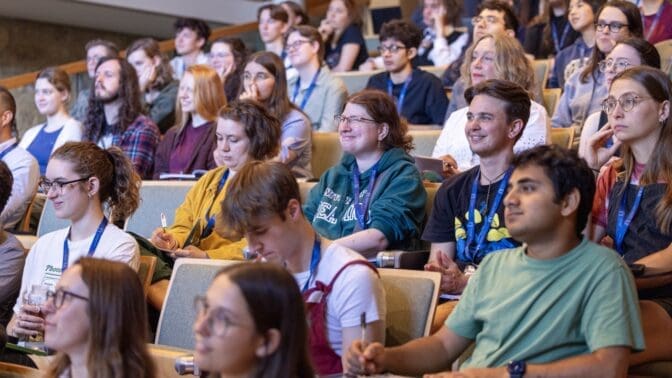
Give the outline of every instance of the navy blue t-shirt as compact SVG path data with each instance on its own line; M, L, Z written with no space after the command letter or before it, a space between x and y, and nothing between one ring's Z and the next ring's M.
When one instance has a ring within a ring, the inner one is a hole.
M345 44L358 44L360 47L358 54L351 70L357 70L360 65L368 59L368 53L365 41L361 30L357 26L350 24L344 31L337 42L335 47L332 48L330 40L325 43L325 61L330 69L339 64L342 49Z

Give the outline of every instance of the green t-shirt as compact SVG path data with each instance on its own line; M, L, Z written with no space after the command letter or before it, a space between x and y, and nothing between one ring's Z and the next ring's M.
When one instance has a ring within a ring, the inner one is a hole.
M608 346L628 346L634 350L644 350L644 345L636 289L628 267L614 251L584 240L575 249L560 257L549 260L533 259L526 255L524 247L488 255L471 278L457 306L444 324L454 332L477 343L472 355L462 367L497 367L506 365L510 360L524 360L530 363L545 363L592 352Z

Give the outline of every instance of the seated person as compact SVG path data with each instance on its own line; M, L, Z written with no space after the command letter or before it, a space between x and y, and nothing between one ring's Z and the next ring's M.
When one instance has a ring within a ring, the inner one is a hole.
M668 1L652 0L641 1L640 11L642 15L643 30L643 34L647 41L653 44L655 44L672 38L672 5Z
M302 6L294 1L289 0L279 3L285 10L287 12L289 17L288 22L289 27L293 27L301 25L307 25L309 21L309 18Z
M244 91L240 95L240 99L252 99L260 102L269 110L270 114L281 121L280 153L275 159L282 162L290 167L296 177L305 178L312 178L311 159L311 141L312 131L311 122L302 111L291 102L288 96L287 80L282 62L278 56L269 52L259 52L252 55L247 62L244 69L243 82Z
M557 54L563 49L571 45L580 34L572 28L571 24L568 19L568 0L551 0L547 1L542 13L533 18L525 29L524 46L525 51L535 57L535 59L546 59L551 58Z
M582 71L592 55L595 44L595 16L606 0L570 0L568 9L569 13L569 22L573 30L581 34L573 43L559 51L555 57L554 61L553 68L549 73L549 79L548 87L553 88L563 88L566 81L575 71Z
M38 162L31 154L18 145L17 136L16 116L17 112L16 102L12 94L5 87L0 87L0 161L4 162L12 172L13 182L11 194L6 205L0 213L0 228L11 229L22 219L32 200L37 190L40 175Z
M164 136L158 146L154 161L154 179L158 179L162 173L192 173L196 170L208 170L216 167L213 156L216 140L215 133L218 110L227 104L222 83L215 70L205 65L194 65L187 68L180 82L176 108L176 123Z
M421 41L421 32L415 26L405 21L394 20L383 24L379 35L380 43L379 50L382 56L386 72L379 73L369 78L366 88L387 91L388 95L394 98L396 103L399 114L412 124L427 125L438 125L444 123L448 100L440 80L431 73L412 67L411 61L418 54L418 47Z
M101 39L95 39L88 42L85 47L87 75L93 81L95 81L95 70L101 58L117 58L119 55L119 49L116 44L110 41ZM88 112L89 100L91 89L86 87L79 90L76 100L70 110L70 115L81 123L84 123Z
M147 179L152 176L155 150L160 138L160 131L150 118L142 114L139 85L135 69L124 59L115 58L111 59L103 58L96 69L96 79L93 83L87 117L84 123L85 130L84 139L95 143L102 148L117 146L128 156L141 178Z
M213 153L218 168L213 169L200 178L187 194L185 200L175 211L174 223L165 229L157 228L151 237L151 241L157 248L167 251L172 258L186 257L197 258L212 258L232 260L243 259L242 250L246 242L236 242L223 238L214 232L216 215L220 212L220 204L231 181L244 163L250 160L266 160L278 154L280 135L280 123L261 104L250 100L243 100L221 109L218 115L216 129L216 147ZM157 309L161 309L167 290L169 277L153 283L148 293L148 300Z
M641 66L627 69L614 77L609 90L609 96L604 102L604 107L609 119L609 124L593 135L586 159L591 168L598 169L606 163L616 149L621 146L621 158L615 160L600 171L592 214L591 240L598 242L607 236L611 239L613 247L626 263L645 265L645 274L668 273L660 278L638 279L640 306L646 344L646 350L631 357L631 365L660 360L668 360L672 354L672 345L668 342L672 336L672 285L669 273L672 267L669 256L672 251L672 207L671 180L672 164L666 155L672 147L671 135L670 100L672 96L672 84L666 74L661 71L650 67ZM604 139L615 136L613 147L603 147Z
M426 194L419 171L415 167L413 158L408 154L412 147L412 137L407 134L407 125L399 116L391 98L382 92L374 90L365 90L349 97L342 115L336 117L339 127L339 139L344 155L339 163L325 172L317 185L312 188L302 211L319 235L372 258L381 250L413 247L412 242L418 238L425 213Z
M42 190L52 204L56 218L70 220L70 226L47 234L39 238L33 246L26 260L21 283L21 293L27 292L34 285L43 285L52 291L62 273L80 257L87 256L124 262L135 270L139 268L139 249L134 239L116 226L115 222L123 222L138 208L140 179L128 159L119 148L102 149L91 142L68 142L55 151L48 164L47 171L40 184ZM7 328L8 334L16 337L36 335L44 330L44 320L34 306L25 304L21 296L13 309L14 315ZM109 211L109 220L105 214L103 204Z
M146 108L145 112L157 126L163 135L175 123L175 106L178 89L178 81L174 80L172 74L172 68L162 52L157 41L151 38L143 38L135 41L127 48L126 53L127 60L135 69L138 77L139 87Z
M207 23L201 20L190 18L179 18L174 22L175 38L175 50L176 56L170 62L175 80L180 80L188 67L195 64L208 64L208 56L204 50L211 33L210 28Z
M90 377L98 375L125 377L154 378L156 373L153 359L148 350L146 341L149 336L147 326L147 314L142 285L139 280L137 273L124 264L95 258L83 257L75 262L71 268L67 269L57 283L54 291L48 293L49 299L42 308L45 319L45 345L57 353L50 362L46 377Z
M233 37L222 37L213 41L211 45L209 54L210 62L210 66L216 71L224 85L224 90L227 102L232 102L236 100L241 91L242 85L243 68L249 54L247 48L241 39Z
M199 296L195 298L196 318L193 328L196 340L194 362L201 370L216 373L223 377L239 376L278 377L316 377L308 354L306 318L301 294L294 278L285 269L274 264L240 264L226 266L216 275L205 296ZM233 322L248 325L244 327L233 326Z
M503 198L510 175L510 163L514 156L513 147L522 134L530 112L530 95L521 87L511 82L500 80L486 80L468 89L466 95L469 107L465 132L468 136L470 149L479 157L479 165L450 178L443 183L436 194L431 215L422 236L423 240L431 242L431 254L425 269L442 273L442 292L459 295L464 289L469 279L485 256L495 251L517 247L519 243L511 238L504 224L504 211Z
M0 228L0 328L4 329L11 317L13 312L12 309L19 294L19 290L21 282L21 276L24 264L24 248L17 238ZM11 194L12 186L13 182L12 173L4 162L0 161L0 213L5 206Z
M661 58L656 48L643 38L628 38L618 43L607 56L605 60L599 64L599 68L605 77L604 84L607 91L615 76L626 69L642 65L660 69L661 65ZM579 143L579 156L583 157L587 155L590 149L589 144L592 137L596 132L604 127L608 122L608 115L602 110L593 113L587 118L582 128ZM613 142L606 141L608 145Z
M348 94L345 85L341 79L334 76L327 66L323 64L324 46L320 33L313 26L303 25L291 28L287 35L286 51L288 52L288 58L292 65L297 71L298 75L288 79L288 89L292 103L304 112L309 117L314 131L327 132L336 131L337 126L334 122L334 116L340 114Z
M503 1L497 0L484 0L478 6L477 15L471 19L472 29L470 44L472 44L485 35L494 35L503 33L515 38L519 26L519 22L515 13L509 4ZM442 81L445 87L452 88L452 92L451 101L447 113L447 117L454 111L466 106L463 97L464 91L468 85L464 82L468 81L468 77L461 77L462 73L461 68L467 53L462 53L460 57L450 64L442 76Z
M384 371L396 374L416 376L450 369L452 363L476 340L473 352L460 368L460 376L478 377L569 376L600 376L619 377L626 376L629 352L643 350L644 342L637 303L637 294L632 276L623 260L612 251L582 238L581 233L587 223L595 187L593 174L584 161L573 152L554 146L540 146L520 153L514 159L508 193L504 199L506 225L512 236L525 244L518 248L488 255L470 280L457 306L442 328L437 333L394 348L385 348L379 343L364 345L356 340L350 347L345 357L345 370L352 373L372 373Z
M385 336L385 297L382 283L375 269L359 254L338 243L321 239L301 211L300 194L298 184L286 167L276 162L250 162L245 165L233 181L223 202L220 218L225 230L230 230L232 234L246 237L251 251L273 263L281 264L293 275L306 303L308 322L310 329L308 338L310 355L318 375L342 373L342 353L356 339L365 338L366 342L383 341Z
M642 37L642 25L638 8L630 2L622 0L616 0L608 2L598 11L595 24L596 32L596 43L590 60L583 70L577 71L568 78L564 86L563 92L551 121L552 127L574 127L579 135L584 122L589 115L600 109L601 102L607 95L606 88L603 83L605 77L599 69L599 63L604 60L618 42L629 37Z
M325 19L322 20L318 29L325 44L325 53L324 58L327 65L333 72L343 72L356 70L360 65L366 61L368 57L368 53L366 45L361 29L361 22L358 7L356 0L331 0L326 15Z
M521 45L515 38L500 33L493 36L487 35L483 37L469 48L463 69L465 77L469 78L468 85L475 85L485 80L494 79L505 80L518 84L531 94L535 89L534 71L530 62L526 57ZM467 136L464 131L467 120L468 106L452 113L446 122L433 150L432 156L449 161L453 171L465 171L479 164L478 157L470 148ZM516 153L535 146L545 144L550 140L550 131L547 112L542 105L532 100L529 119L520 138L514 147Z
M35 83L35 103L39 113L46 117L46 122L33 127L26 131L18 145L32 154L38 162L40 170L40 175L44 175L49 158L54 150L69 141L81 141L83 131L81 123L69 116L66 105L70 97L70 79L66 72L56 67L48 67L40 72Z
M287 31L290 25L288 24L289 18L288 14L283 7L277 4L265 4L258 8L257 13L257 18L260 38L264 44L264 51L273 52L284 61L286 54L284 43L284 35Z

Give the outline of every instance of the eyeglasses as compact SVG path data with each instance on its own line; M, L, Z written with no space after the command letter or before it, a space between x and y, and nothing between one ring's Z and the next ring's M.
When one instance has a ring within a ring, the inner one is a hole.
M196 296L194 299L194 307L198 318L205 316L205 323L208 333L217 336L224 336L229 328L233 326L240 326L243 324L236 323L231 320L228 314L229 312L225 309L221 307L217 307L211 308L207 302L206 296Z
M404 46L398 45L379 45L378 50L381 55L386 53L387 52L394 54L401 50L405 50L408 49Z
M486 24L492 25L497 23L501 23L503 21L495 16L474 16L476 17L472 17L471 22L474 26L478 24L482 21L485 20Z
M621 108L624 112L629 112L638 104L644 101L653 98L649 97L643 97L636 95L624 95L617 99L611 96L602 101L602 109L605 113L610 114L615 110L617 103Z
M267 73L260 72L255 75L253 75L249 73L244 73L243 78L246 81L262 81L271 78L271 75Z
M359 124L368 123L372 123L376 124L377 122L374 120L358 116L350 116L350 117L342 115L338 115L334 116L334 121L338 124L345 123L352 126L354 121L355 125Z
M67 297L71 297L89 302L89 298L80 295L60 288L55 291L47 291L47 300L51 299L53 302L54 308L58 310L62 307Z
M300 48L302 44L307 43L311 43L314 41L308 40L298 40L292 43L287 43L285 47L285 50L290 51L290 50L294 50Z
M623 71L628 68L631 64L626 60L621 59L621 60L608 59L599 62L598 66L600 71L604 73L613 68L618 72Z
M66 185L85 181L91 178L91 176L86 177L68 181L60 181L56 180L54 181L50 181L44 177L40 178L39 186L43 193L47 194L52 188L56 191L54 192L61 194L63 191L63 189Z
M622 28L630 26L626 23L614 22L609 23L601 22L597 22L596 24L595 22L596 31L601 32L606 31L604 30L608 27L610 32L615 33L619 32Z

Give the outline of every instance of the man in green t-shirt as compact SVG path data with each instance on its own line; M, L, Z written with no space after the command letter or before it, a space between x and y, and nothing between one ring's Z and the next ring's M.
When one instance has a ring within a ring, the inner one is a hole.
M526 244L522 247L488 255L470 280L457 306L440 331L431 336L412 341L399 347L385 348L379 343L364 345L357 341L352 344L345 357L347 371L351 373L375 373L385 371L406 375L434 373L450 369L452 363L475 340L475 350L462 366L461 376L544 376L626 376L629 352L643 350L644 343L634 282L628 268L616 253L582 238L581 234L586 225L595 189L594 177L590 169L576 154L556 146L541 146L521 153L513 161L514 168L504 202L506 227L514 238Z

